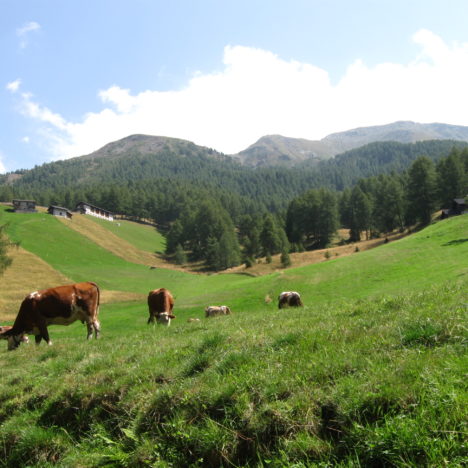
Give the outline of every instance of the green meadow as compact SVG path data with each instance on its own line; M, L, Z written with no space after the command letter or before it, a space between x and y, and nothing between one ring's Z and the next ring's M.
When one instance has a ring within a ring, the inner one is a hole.
M130 243L139 249L144 251L162 253L165 251L165 238L158 232L154 226L118 219L113 222L89 216L89 219L107 229L114 234Z
M375 249L305 267L285 269L259 278L241 274L193 274L128 263L79 235L51 216L43 214L13 214L3 208L2 222L8 221L8 236L75 281L95 281L104 289L141 293L143 300L101 305L102 339L85 342L86 328L78 322L68 327L49 327L53 346L22 345L15 352L0 351L2 378L0 385L0 466L125 467L245 466L262 467L465 466L467 406L466 369L468 294L468 216L441 221L407 237ZM150 289L167 287L176 295L175 319L169 328L147 326L146 294ZM162 248L158 234L139 230L148 226L136 225L126 228L126 241L142 249L151 247L153 233L155 250ZM306 306L299 309L277 310L276 297L283 290L299 290ZM234 313L224 317L204 319L205 305L228 304ZM200 322L187 323L188 317L198 317ZM264 302L267 295L274 301Z

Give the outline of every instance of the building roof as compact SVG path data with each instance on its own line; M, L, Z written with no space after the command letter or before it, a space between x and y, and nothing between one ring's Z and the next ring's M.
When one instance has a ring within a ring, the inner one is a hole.
M81 205L86 205L93 208L97 209L110 214L114 214L112 212L108 210L97 206L87 202L80 201L76 206L75 209L76 209Z
M71 214L71 211L67 208L54 205L50 205L48 208L48 210L55 208L55 209L64 210Z

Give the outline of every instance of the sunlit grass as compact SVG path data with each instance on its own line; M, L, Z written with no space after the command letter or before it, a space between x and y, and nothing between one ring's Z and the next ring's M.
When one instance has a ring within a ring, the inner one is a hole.
M0 349L3 378L0 383L0 442L3 456L0 466L61 466L66 467L123 466L464 466L467 404L466 365L468 298L468 217L458 217L434 225L414 235L376 249L306 267L294 268L257 278L241 275L194 275L160 269L153 270L126 262L67 228L66 224L40 214L19 216L9 213L9 234L49 264L73 280L96 280L107 294L117 299L101 306L102 339L86 342L86 327L79 322L67 327L50 327L53 347L22 345L15 353ZM170 327L147 326L146 292L161 285L169 288L176 295L175 318ZM305 304L304 308L279 310L275 299L281 290L300 290ZM204 306L211 304L228 304L234 312L229 316L204 319ZM200 322L187 323L188 317L199 317ZM43 243L52 237L62 242ZM265 304L266 294L274 300Z

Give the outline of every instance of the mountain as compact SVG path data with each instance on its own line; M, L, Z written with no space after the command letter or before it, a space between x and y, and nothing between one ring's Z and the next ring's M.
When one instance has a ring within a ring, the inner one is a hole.
M277 165L284 166L291 166L306 160L317 161L327 159L335 154L332 146L325 142L321 141L315 141L304 139L294 138L290 138L279 135L269 135L261 138L255 143L239 153L232 156L237 159L244 165L252 167L261 167Z
M103 147L87 155L79 157L79 159L97 159L104 158L111 159L128 158L131 156L166 153L176 153L182 155L193 154L193 153L209 155L215 157L226 159L225 156L209 148L196 145L191 141L176 138L135 134L107 144Z
M391 141L401 143L412 143L430 140L447 140L468 141L468 127L437 123L424 124L407 121L400 121L385 125L364 127L331 134L320 140L315 141L311 140L284 137L279 135L265 136L261 138L255 143L239 153L233 156L243 164L252 167L261 167L277 165L289 167L305 161L316 163L322 160L328 159L338 154L375 142Z

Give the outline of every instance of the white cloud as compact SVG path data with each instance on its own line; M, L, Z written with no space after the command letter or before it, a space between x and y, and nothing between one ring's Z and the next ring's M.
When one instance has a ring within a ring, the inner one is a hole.
M20 140L24 143L28 144L30 142L30 138L29 136L25 136Z
M17 79L13 81L6 84L6 89L11 92L14 93L15 93L18 91L21 84L21 79Z
M28 44L28 39L29 33L36 31L37 31L41 28L40 24L34 21L29 21L31 22L26 23L21 27L16 30L16 34L20 39L20 48L25 48Z
M447 44L438 36L427 30L420 30L412 38L421 48L420 54L407 64L383 63L370 67L360 60L350 64L343 77L336 85L332 85L326 71L311 64L283 60L272 52L248 47L228 46L224 49L223 70L207 74L196 73L183 89L171 91L148 90L134 95L128 90L115 85L98 93L104 107L100 112L87 113L79 122L67 122L63 117L33 101L32 95L23 94L23 113L47 125L46 135L55 158L65 158L89 153L110 142L134 133L179 137L229 153L234 153L244 149L263 135L277 133L285 136L318 139L331 133L361 126L384 124L399 120L411 120L419 122L439 122L468 125L468 94L465 87L468 82L468 44Z

